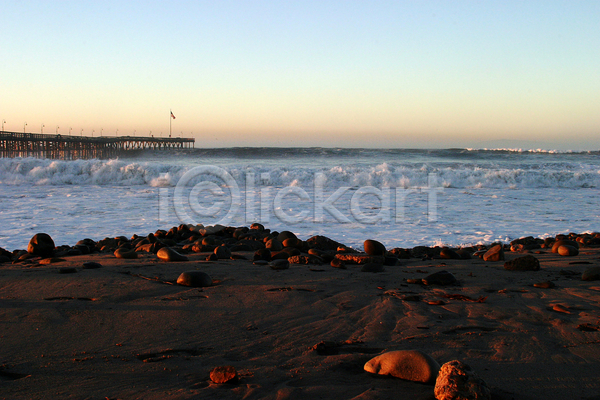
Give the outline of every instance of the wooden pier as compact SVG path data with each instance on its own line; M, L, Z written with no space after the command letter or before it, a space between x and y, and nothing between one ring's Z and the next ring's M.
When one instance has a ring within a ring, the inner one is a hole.
M0 131L0 157L38 157L42 158L71 160L76 159L89 159L93 158L106 159L126 154L131 151L148 150L160 150L194 148L195 138L175 138L137 137L127 136L111 137L105 136L97 137L45 134L23 133Z

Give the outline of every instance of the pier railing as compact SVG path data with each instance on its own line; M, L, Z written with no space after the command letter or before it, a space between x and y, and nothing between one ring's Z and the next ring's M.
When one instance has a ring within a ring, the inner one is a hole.
M53 159L87 159L94 158L105 159L118 156L130 151L151 149L149 150L181 149L194 147L195 138L134 137L130 136L108 137L109 136L94 137L51 134L44 134L24 133L0 131L0 157L37 157Z

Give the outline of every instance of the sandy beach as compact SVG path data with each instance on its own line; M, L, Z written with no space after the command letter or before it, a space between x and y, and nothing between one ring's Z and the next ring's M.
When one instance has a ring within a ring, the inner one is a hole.
M47 265L42 256L0 265L0 399L435 399L432 385L373 375L364 371L363 365L374 356L393 350L421 350L441 364L457 359L471 366L491 389L493 399L600 399L600 308L600 281L582 281L582 273L600 263L600 249L582 246L577 256L563 257L548 248L528 251L540 261L539 271L508 271L502 261L485 261L477 256L470 259L404 258L376 273L362 271L362 266L346 263L345 269L323 264L292 264L282 271L253 263L253 251L233 251L233 258L206 261L209 251L187 253L188 261L165 262L152 253L140 251L138 259L119 259L110 251L57 258ZM214 281L210 287L189 287L175 284L181 272L196 270L206 272ZM233 365L239 377L234 383L216 384L209 377L212 368ZM423 285L419 280L444 269L458 278L458 285ZM505 251L506 262L522 256L520 252ZM85 262L98 262L102 267L83 268ZM551 288L533 286L548 281L556 286Z

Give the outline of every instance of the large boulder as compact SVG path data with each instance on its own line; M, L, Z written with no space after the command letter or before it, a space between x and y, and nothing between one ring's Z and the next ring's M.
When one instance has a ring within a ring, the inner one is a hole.
M53 255L56 246L52 238L48 234L44 233L38 233L32 237L28 245L27 252L34 255L44 257L48 257Z

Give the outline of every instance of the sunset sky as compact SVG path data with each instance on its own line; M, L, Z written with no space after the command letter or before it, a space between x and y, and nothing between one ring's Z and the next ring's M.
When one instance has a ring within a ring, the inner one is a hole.
M390 147L519 147L600 150L600 1L594 1L216 1L4 1L0 2L0 119L5 120L5 131L36 132L68 134L107 135L169 135L169 109L177 118L172 121L174 135L195 136L197 147L253 146Z

